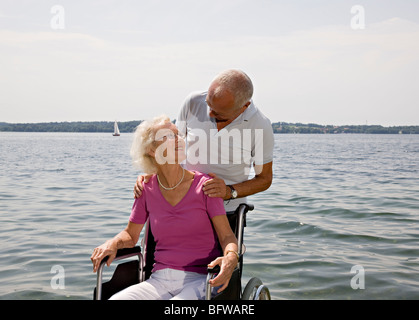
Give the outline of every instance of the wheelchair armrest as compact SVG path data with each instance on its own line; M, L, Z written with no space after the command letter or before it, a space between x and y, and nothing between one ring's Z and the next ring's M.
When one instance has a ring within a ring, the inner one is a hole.
M142 261L141 248L140 246L136 246L132 248L128 248L120 249L118 250L115 258L114 261L122 260L131 257L135 256L139 256L140 261L140 265L142 265ZM109 257L107 255L101 262L99 268L97 272L97 283L95 296L96 300L100 300L102 295L102 277L103 269Z
M117 254L115 260L125 259L126 258L137 255L141 253L141 248L140 246L136 246L132 248L128 248L120 249L117 251Z
M205 300L211 300L211 296L212 288L209 282L212 279L220 272L220 267L221 266L217 265L216 266L212 268L208 267L207 270L208 274L207 275L205 291ZM232 276L232 280L234 276L235 275L240 274L240 270L237 266L234 270ZM229 285L226 289L227 290L231 285L231 281ZM230 290L230 293L227 295L231 295L231 292L235 292ZM240 280L240 278L242 276L238 276ZM238 292L237 297L239 294Z
M219 273L220 271L220 267L221 266L217 265L216 266L212 268L210 267L207 268L207 272L210 273Z
M216 266L212 268L208 267L207 270L208 274L207 275L205 293L205 300L211 300L211 286L209 282L215 275L216 274L220 272L220 267L221 266L217 265Z
M128 248L120 249L118 250L115 258L114 261L122 260L123 259L138 255L141 253L141 248L140 246L136 246L132 248ZM108 258L108 256L102 260L101 264L107 262Z
M217 265L215 266L211 268L212 267L207 267L207 273L214 274L218 274L220 271L220 267L221 266ZM242 253L239 257L239 262L242 261L243 254Z

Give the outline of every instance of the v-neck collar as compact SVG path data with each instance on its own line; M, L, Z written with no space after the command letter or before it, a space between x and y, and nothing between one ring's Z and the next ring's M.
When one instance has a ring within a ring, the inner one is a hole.
M187 198L192 189L195 187L197 180L197 174L195 171L191 171L194 172L194 177L192 182L187 192L179 202L174 205L170 204L168 200L165 198L160 189L159 183L158 183L157 179L157 175L154 176L155 181L159 194L161 197L170 208L175 209L183 202L185 198Z

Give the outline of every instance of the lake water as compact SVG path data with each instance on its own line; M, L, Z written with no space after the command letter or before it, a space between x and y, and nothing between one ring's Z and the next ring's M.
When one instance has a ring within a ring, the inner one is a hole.
M273 184L270 189L249 199L255 206L255 211L248 214L248 226L245 232L246 251L243 284L256 275L269 287L273 299L419 299L419 135L276 135ZM93 248L114 235L126 226L133 200L133 187L138 173L132 168L129 151L132 135L127 133L115 138L110 134L45 133L0 133L0 299L91 299L96 277L92 272L90 258ZM63 275L64 283L57 280L57 275Z

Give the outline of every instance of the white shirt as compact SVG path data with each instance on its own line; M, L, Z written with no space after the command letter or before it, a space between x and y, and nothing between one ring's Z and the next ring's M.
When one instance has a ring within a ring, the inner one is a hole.
M243 113L238 116L235 120L224 128L218 131L215 119L209 116L210 109L205 100L208 92L194 92L187 97L176 121L177 129L186 136L187 155L186 166L187 170L195 170L204 173L214 173L225 181L226 185L230 185L247 181L253 164L262 165L273 161L273 154L274 138L271 123L252 102ZM224 202L226 211L234 211L240 203L247 202L246 198L231 199Z

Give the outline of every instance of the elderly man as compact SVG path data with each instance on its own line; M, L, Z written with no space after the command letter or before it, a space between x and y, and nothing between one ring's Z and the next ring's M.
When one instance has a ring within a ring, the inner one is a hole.
M243 72L238 70L227 70L217 75L212 82L207 92L198 92L190 94L186 99L176 122L177 128L186 136L187 150L187 159L185 165L188 170L194 170L208 174L213 178L205 183L203 191L210 197L220 197L224 199L224 204L227 214L233 212L239 204L246 201L245 197L268 189L272 182L272 169L274 138L271 123L252 102L253 86L251 79ZM147 177L140 176L135 187L135 196L140 197L142 188L141 181L147 182ZM254 168L255 174L253 178L249 179L252 165Z

